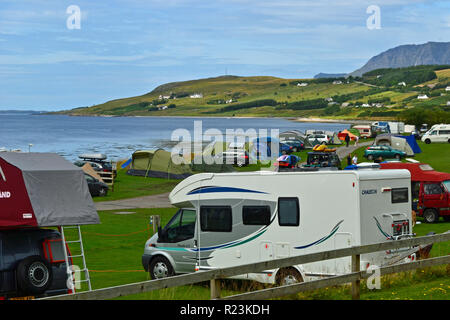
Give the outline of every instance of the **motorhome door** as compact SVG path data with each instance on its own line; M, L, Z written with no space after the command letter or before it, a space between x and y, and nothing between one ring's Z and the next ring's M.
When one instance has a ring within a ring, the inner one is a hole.
M167 225L164 231L165 237L164 242L172 248L171 256L172 256L176 265L176 269L178 273L192 272L195 270L196 258L196 251L195 253L196 243L195 239L196 231L196 218L197 214L195 209L180 209Z

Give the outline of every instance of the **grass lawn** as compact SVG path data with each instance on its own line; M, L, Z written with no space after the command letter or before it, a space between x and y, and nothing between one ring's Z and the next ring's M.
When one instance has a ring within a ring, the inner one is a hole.
M146 240L152 235L152 228L149 224L149 216L157 214L161 216L161 225L165 225L177 210L176 208L164 208L160 209L131 209L124 212L118 211L103 211L99 212L101 224L82 227L87 263L90 272L93 288L95 289L149 280L149 276L144 270L141 263L141 258ZM450 287L449 269L444 266L430 269L383 277L382 290L368 290L363 284L361 294L361 299L448 299ZM97 198L96 200L111 200L128 198L165 192L169 192L179 181L153 178L134 177L126 175L124 171L119 171L114 192L104 198ZM177 299L202 300L209 299L209 291L208 284L199 284L155 291L150 293L120 298L123 299ZM423 152L415 157L419 161L428 163L437 170L450 172L450 144L436 144L426 145L419 142ZM339 286L300 294L288 298L303 299L351 299L349 286ZM413 231L419 236L425 235L432 231L440 233L450 230L450 223L441 221L433 224L425 224L422 219L418 218L421 223L416 225ZM223 289L224 296L245 290L246 285L236 280L227 280ZM430 256L438 256L450 253L450 243L440 243L434 245ZM368 161L363 157L364 147L360 147L354 153L358 156L359 162ZM240 171L258 170L263 166L259 164L237 169ZM304 150L295 154L302 158L302 162L306 160L308 150ZM75 248L71 248L74 255L78 253ZM74 264L81 264L76 259ZM343 167L347 164L344 158Z
M84 226L82 228L87 263L90 273L93 288L96 289L149 280L149 276L144 270L141 263L141 258L146 240L153 234L149 221L151 215L159 214L161 218L161 225L165 225L177 210L176 208L165 208L161 209L135 209L123 211L99 211L101 224ZM440 287L448 291L450 284L449 277L442 276L446 270L438 267L431 273L427 271L423 276L421 271L403 277L389 278L381 290L371 291L363 288L362 298L379 299L407 298L422 299L433 298L448 299L448 295L440 296ZM120 298L123 299L180 299L199 300L209 299L209 290L207 284L192 285L155 291L150 293ZM350 299L347 287L338 287L331 289L325 289L303 294L296 298L309 299ZM450 223L441 222L434 224L418 224L413 230L418 236L425 235L431 231L440 233L450 229ZM227 280L223 291L225 295L236 293L249 284L245 281ZM434 245L431 256L438 256L450 253L450 244L441 244ZM71 245L72 254L79 254L75 247ZM74 264L81 265L80 261L75 260ZM71 234L67 233L67 238L71 240ZM398 292L396 296L392 295L392 291ZM416 295L419 291L424 293Z
M118 170L116 178L114 182L114 191L109 190L108 195L104 197L95 197L93 198L95 202L104 201L117 200L124 199L170 192L181 180L146 177L142 177L127 175L125 170Z

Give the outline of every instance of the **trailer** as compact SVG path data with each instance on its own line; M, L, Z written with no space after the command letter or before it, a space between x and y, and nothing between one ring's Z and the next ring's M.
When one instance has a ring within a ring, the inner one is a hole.
M56 154L48 153L27 153L1 152L0 157L0 298L32 298L74 292L80 281L87 282L90 290L89 274L83 252L80 225L96 224L101 223L89 192L88 187L83 170ZM74 242L79 244L82 253L76 258L83 263L74 278L74 261L67 243ZM75 226L78 230L79 239L75 241L66 241L64 228ZM84 273L85 280L75 280Z
M143 267L155 279L183 273L242 265L280 258L399 239L412 236L410 186L410 173L406 170L389 170L370 169L364 170L300 172L264 172L219 174L205 173L194 175L184 180L174 188L169 197L171 204L180 209L164 228L159 228L158 233L147 241L142 259ZM237 278L254 280L264 283L285 283L291 281L306 281L318 278L351 272L351 258L341 258L238 276ZM409 256L414 257L415 248L407 248L394 252L380 252L361 255L361 270L373 265L378 266L393 264Z

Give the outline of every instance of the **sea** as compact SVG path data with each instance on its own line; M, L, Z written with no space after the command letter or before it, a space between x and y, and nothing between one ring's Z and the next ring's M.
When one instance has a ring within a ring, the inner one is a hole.
M339 131L350 128L350 124L342 123L299 122L280 118L224 118L162 117L92 117L39 114L33 113L1 112L0 117L0 150L20 150L24 152L47 152L56 153L71 161L75 161L79 155L86 153L102 153L107 155L109 160L129 159L134 151L161 148L169 150L173 147L175 135L179 141L186 138L189 133L193 139L195 135L194 129L205 134L212 132L216 135L222 134L225 142L227 130L245 130L254 129L261 137L266 133L271 136L271 130L281 132L294 129L304 132L309 129ZM180 132L186 134L180 136Z

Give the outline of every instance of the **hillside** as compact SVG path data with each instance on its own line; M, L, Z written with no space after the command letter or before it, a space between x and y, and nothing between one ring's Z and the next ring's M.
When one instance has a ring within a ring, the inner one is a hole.
M425 108L449 113L450 91L446 91L446 87L450 85L450 66L431 66L379 69L366 73L361 77L304 79L285 79L265 76L257 77L222 76L220 77L170 83L159 86L149 93L139 96L115 100L91 107L73 109L61 113L73 115L136 116L221 116L230 117L234 116L275 117L315 117L339 119L396 119L412 108ZM418 95L426 95L427 99L418 99Z
M437 65L450 64L450 42L428 42L428 43L417 45L402 45L388 50L373 57L361 68L349 74L352 76L361 76L365 73L376 69L385 68L397 68L422 65Z

